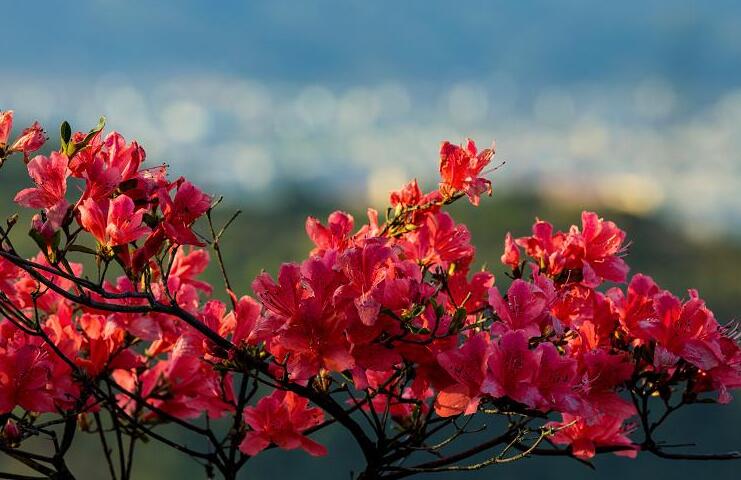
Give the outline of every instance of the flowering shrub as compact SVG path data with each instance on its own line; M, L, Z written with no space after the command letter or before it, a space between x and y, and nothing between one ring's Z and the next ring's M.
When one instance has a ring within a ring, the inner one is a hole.
M275 277L263 272L252 283L253 296L233 291L218 244L231 222L217 229L210 215L217 201L183 178L170 179L164 166L145 167L145 150L116 133L103 134L103 122L88 133L74 133L66 122L61 127L61 150L29 158L46 140L37 123L11 143L12 111L0 113L0 163L22 152L31 182L14 196L15 204L36 210L29 233L40 249L31 260L19 255L10 238L18 219L12 216L0 231L0 451L53 478L74 478L64 459L78 431L98 435L111 478L131 478L135 444L149 438L202 462L207 469L233 479L252 457L272 448L305 450L309 455L326 455L327 448L311 438L313 433L335 425L348 430L367 461L360 478L403 478L417 473L472 470L536 455L562 455L586 462L600 452L635 457L640 451L666 458L734 459L739 453L705 455L670 451L657 440L659 428L674 411L690 403L730 402L732 390L741 386L741 352L734 327L721 326L695 290L681 300L641 273L629 277L624 230L589 211L565 233L538 219L528 237L507 234L502 261L512 282L503 282L488 271L472 271L475 251L469 231L443 209L463 197L475 205L493 189L485 174L495 148L479 151L471 139L462 146L444 142L440 148L440 188L425 194L414 180L391 194L385 217L369 208L367 221L358 227L352 215L337 211L324 221L309 217L305 230L315 246L303 263L284 263ZM211 260L205 246L212 247L224 278L226 303L212 297L216 288L199 278ZM198 450L160 432L163 423L174 424L209 441L209 449ZM39 435L53 439L51 453L24 450L26 438ZM198 235L193 224L203 217L211 237ZM79 258L93 259L97 271L84 273ZM474 416L486 426L484 430L466 427Z

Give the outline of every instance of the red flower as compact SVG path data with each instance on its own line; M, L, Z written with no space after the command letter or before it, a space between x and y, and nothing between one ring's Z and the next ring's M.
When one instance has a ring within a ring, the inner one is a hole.
M446 212L438 212L426 215L425 220L420 222L419 228L405 235L403 239L399 242L408 258L424 264L429 267L438 266L447 272L453 264L456 270L466 271L473 259L475 249L471 244L471 233L464 224L456 224L452 217Z
M136 354L129 349L123 349L126 332L102 315L83 314L78 321L84 333L84 343L81 350L84 354L78 356L76 363L85 369L90 376L95 377L107 369L111 370L120 368L127 369L134 368L140 364Z
M524 248L527 255L536 260L540 268L554 277L565 270L581 271L581 284L593 288L598 286L602 280L617 282L624 282L629 268L621 257L625 235L613 222L605 221L592 212L583 211L582 216L582 228L572 226L568 234L561 232L553 233L553 225L538 219L532 228L533 236L518 238L515 243ZM513 256L512 247L507 247ZM502 261L506 263L504 256Z
M22 206L35 209L50 208L56 204L65 200L67 188L67 179L70 173L68 167L68 160L66 156L57 152L52 152L50 157L40 155L31 160L27 166L29 174L37 187L22 190L16 195L14 201Z
M642 325L644 321L655 317L654 298L661 291L652 278L641 274L636 274L631 280L627 290L627 294L623 294L622 290L615 288L608 291L608 295L615 306L619 316L619 320L622 327L627 333L641 341L645 341L650 339L650 335L643 329Z
M127 196L121 195L113 200L97 202L90 197L79 206L80 216L80 224L96 238L101 245L111 247L130 243L150 233L151 229L142 223L144 210L135 210L134 202Z
M0 148L3 148L7 144L13 124L13 120L14 112L11 110L7 111L0 111Z
M682 304L680 300L668 292L661 293L654 298L656 316L641 322L642 328L657 341L657 352L663 349L668 353L681 357L704 371L718 366L723 356L720 349L718 329L717 323L712 313L706 307L704 301L699 298L696 291L690 290L690 300Z
M149 403L171 415L181 419L197 418L205 412L211 418L218 418L234 408L229 403L233 397L230 374L222 377L203 359L200 338L184 335L177 341L168 359L160 361L153 367L145 371L140 378L142 396L148 399Z
M489 291L489 303L503 323L495 323L493 327L496 331L521 330L530 337L540 336L542 326L549 317L549 307L550 300L544 291L534 284L518 279L513 282L508 291L506 301L502 296L497 287L492 287Z
M213 288L209 283L197 279L198 275L202 274L208 266L210 259L208 251L201 249L192 249L188 252L185 247L178 248L172 262L170 270L170 279L176 279L182 284L188 284L202 291L207 295L211 295Z
M337 265L349 281L335 292L335 299L344 300L350 300L353 304L362 323L366 325L373 325L377 320L381 306L378 297L383 293L383 283L386 279L393 255L392 249L384 244L383 239L376 241L370 241L361 247L354 247L347 250L338 258Z
M287 367L292 379L303 382L323 369L337 372L352 369L355 362L350 353L350 345L346 337L347 319L333 304L332 297L339 284L339 275L325 262L332 260L315 257L304 262L303 266L285 264L280 268L278 285L264 272L253 283L253 288L267 309L270 323L276 327L269 349L280 361L288 359Z
M492 344L490 358L489 356L487 374L482 386L481 390L495 398L508 397L513 400L531 407L535 407L543 401L533 381L539 362L538 355L528 348L528 337L522 330L507 333L496 343Z
M162 226L167 237L174 243L181 245L203 245L191 230L192 224L210 208L211 197L205 194L199 189L188 181L175 182L179 186L173 199L165 188L161 189L159 197L161 209L164 216Z
M520 264L520 251L517 245L513 239L511 233L507 233L505 238L504 251L501 257L502 264L509 266L513 269L519 268Z
M723 361L717 366L707 371L700 372L698 381L694 387L694 391L699 392L718 391L718 402L724 404L729 403L732 399L729 389L741 388L741 348L735 339L724 336L720 338L720 346L723 357Z
M582 407L582 402L575 387L577 372L577 362L572 358L560 354L555 346L550 343L540 343L536 349L540 358L540 362L537 373L534 378L534 382L540 394L541 402L538 407L545 411L555 410L565 412L578 412Z
M491 182L479 176L484 167L489 164L494 152L494 145L489 149L485 149L477 153L477 149L473 140L467 138L465 146L458 146L446 141L442 143L440 150L440 173L441 177L440 192L446 200L460 193L466 194L473 205L478 205L480 195L484 193L491 195Z
M623 243L626 235L624 231L618 228L614 222L604 220L592 212L584 211L582 215L582 230L580 235L583 240L584 250L582 269L583 283L588 286L597 287L602 279L620 283L625 281L629 268L623 259L619 257L623 249Z
M322 456L327 454L326 448L305 436L303 432L322 423L324 419L324 415L321 409L308 407L308 400L299 396L292 392L277 390L270 395L259 400L256 406L246 407L243 412L244 422L252 428L246 434L239 447L242 452L253 457L273 443L282 449L289 450L300 448L314 456Z
M451 377L456 382L444 388L439 392L435 402L435 411L441 418L461 414L470 415L476 413L481 396L481 385L486 375L488 354L488 340L485 334L479 334L468 338L460 348L444 352L437 355L437 359L440 365Z
M54 402L50 391L48 387L52 366L45 351L34 345L28 344L17 347L11 347L3 352L0 348L0 413L7 413L13 410L18 405L27 410L37 412L55 412Z
M44 131L38 122L34 122L31 127L24 129L21 135L10 148L11 151L22 152L25 156L36 151L41 148L46 141L46 136Z
M229 313L224 321L233 325L232 342L238 345L242 342L252 345L256 344L269 338L274 332L273 325L264 318L260 316L261 309L261 305L251 297L246 295L242 297L237 301L233 293L230 292L232 299L236 304L235 310Z
M545 270L552 275L556 275L562 271L564 265L563 248L567 236L561 232L553 235L553 227L550 223L537 219L535 223L532 227L532 236L519 238L515 240L516 244L524 248L527 255L536 260L541 269Z
M321 255L327 250L335 250L339 252L343 251L351 245L352 241L351 237L354 226L354 220L352 215L340 211L336 211L329 215L328 221L328 225L324 226L317 218L311 216L307 218L305 228L308 235L316 247L309 253L312 255Z
M616 447L625 446L624 450L615 451L616 455L636 458L638 449L627 436L631 432L631 428L623 425L623 419L615 416L601 415L590 418L579 417L564 413L562 422L549 425L559 430L551 438L555 444L566 444L571 446L571 451L576 457L587 460L595 456L597 447Z

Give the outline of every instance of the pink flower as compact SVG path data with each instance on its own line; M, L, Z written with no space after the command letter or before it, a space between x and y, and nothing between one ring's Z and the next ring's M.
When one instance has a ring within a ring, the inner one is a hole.
M440 267L446 271L454 264L456 270L467 271L476 250L471 244L471 233L464 224L456 224L452 217L446 212L439 212L426 215L425 220L420 222L419 228L405 235L403 239L399 242L408 258L432 267Z
M413 179L402 187L400 190L391 192L389 200L392 207L399 205L403 207L415 206L420 205L424 197L422 192L419 187L417 180Z
M40 155L31 160L27 166L29 174L37 187L22 190L16 195L14 201L22 206L30 208L49 208L60 202L65 200L67 185L67 179L70 173L67 167L68 161L66 156L57 152L52 152L50 157Z
M619 316L620 323L624 330L633 337L637 338L641 341L645 341L650 340L650 336L643 329L641 325L647 320L655 317L654 298L660 291L658 285L654 282L652 278L641 274L636 274L631 280L627 290L627 294L623 294L622 290L615 288L609 290L608 294L616 308Z
M124 345L126 333L123 329L117 327L114 322L101 315L83 314L79 319L79 324L84 334L84 342L76 359L76 363L86 370L91 377L95 377L107 369L112 370L121 368L128 369L137 367L140 363L135 353Z
M383 240L379 239L378 241L370 241L361 247L354 247L347 250L338 258L337 264L349 282L339 288L335 294L335 299L340 301L349 300L354 304L361 322L366 325L373 325L378 317L381 306L378 297L383 293L383 283L387 275L393 255L392 249L384 244Z
M580 353L577 359L579 363L578 373L581 385L579 387L587 406L583 411L592 413L597 412L626 418L636 414L634 404L618 395L617 391L632 375L634 366L629 355L623 352L612 354L606 349L599 348L591 351Z
M201 249L196 249L192 248L188 252L185 247L178 249L173 259L170 271L170 279L177 279L180 284L189 284L210 296L213 290L211 285L207 282L197 279L197 277L203 273L209 265L210 259L208 251Z
M352 215L339 211L335 211L328 217L328 225L324 226L316 217L308 217L306 221L306 232L316 247L311 251L311 255L321 255L324 251L332 249L341 252L345 250L352 242L351 237L354 226L354 220Z
M11 109L7 111L0 111L0 148L2 148L7 144L13 124L13 119L14 113Z
M567 236L561 232L554 235L553 231L553 227L550 223L537 219L535 223L532 227L532 236L519 238L515 240L516 244L525 249L526 254L536 260L541 269L546 270L550 275L555 275L561 272L564 266L564 244Z
M204 412L211 418L219 418L234 408L228 403L232 400L231 379L229 375L222 377L202 358L202 350L197 346L203 343L193 335L183 335L176 342L168 359L159 361L155 366L145 371L139 380L143 397L148 399L149 403L171 415L181 419L199 418Z
M8 413L18 406L30 411L41 412L55 412L54 403L51 393L47 387L52 366L45 352L35 345L27 344L4 351L0 350L0 413Z
M10 148L11 151L21 152L25 155L27 155L34 152L42 147L46 140L46 136L44 131L38 122L34 122L32 126L23 130L21 135Z
M468 338L460 348L443 352L437 355L437 359L440 365L451 377L456 382L444 388L439 392L435 402L435 411L441 418L461 414L470 415L476 413L481 397L481 385L486 375L488 355L488 340L485 334L479 334Z
M549 299L545 292L534 284L526 282L520 279L515 279L509 289L506 300L502 297L497 287L492 287L489 291L489 303L506 327L506 330L521 330L530 337L540 336L542 327L549 317ZM495 323L493 327L497 330L501 324Z
M189 182L184 180L176 183L178 187L175 197L171 199L169 194L165 189L161 189L159 197L164 218L162 226L167 237L174 243L181 245L192 245L203 246L191 229L192 224L210 208L211 197L205 194L198 188Z
M707 309L704 301L699 298L696 291L690 290L690 299L683 304L680 300L668 292L661 293L654 298L656 316L639 324L657 343L657 352L663 350L674 355L681 357L704 371L718 366L723 357L720 349L718 329L717 323L711 311Z
M454 304L450 307L461 306L465 307L471 317L471 313L480 311L488 306L488 298L489 290L495 285L495 279L494 275L488 272L484 271L477 272L472 275L469 283L466 272L457 271L454 275L448 278L448 288L450 296L450 301Z
M95 202L92 198L86 199L79 207L81 225L95 237L101 245L111 247L130 243L151 232L150 228L142 224L144 210L136 210L133 201L125 195L121 195L110 201Z
M232 342L237 345L243 342L252 345L269 338L274 332L271 325L260 316L261 309L261 305L251 297L246 295L242 297L237 301L235 296L232 295L236 305L235 311L229 313L225 321L233 325L233 329Z
M590 418L579 417L564 413L562 422L549 425L559 430L551 437L555 444L569 445L574 456L581 459L588 460L595 456L597 447L626 447L625 449L615 451L616 455L633 458L637 456L638 448L634 446L628 435L632 429L623 425L623 418L606 415L601 415Z
M103 141L103 147L105 154L106 163L109 168L113 168L119 173L121 182L136 178L139 173L139 168L146 156L142 147L135 141L127 145L123 136L117 132L110 132Z
M288 371L295 381L305 381L323 368L331 371L340 372L352 369L355 364L346 335L347 319L333 304L332 297L339 284L340 276L332 268L327 258L312 257L300 266L287 264L281 267L277 285L268 274L261 274L253 283L253 289L266 307L269 319L275 327L273 337L269 347L270 352L281 361L288 358Z
M467 138L465 146L458 146L446 141L442 143L440 150L440 172L441 176L440 191L444 198L450 198L459 193L465 193L473 205L478 205L480 195L484 193L491 195L491 182L485 178L479 177L484 167L488 165L494 153L494 145L489 149L485 149L477 153L477 149L473 140Z
M436 190L427 194L423 194L419 187L417 180L415 179L406 184L399 190L390 192L389 202L391 206L398 210L403 209L414 208L409 219L410 223L417 225L424 221L427 215L437 213L440 209L440 203L442 199L440 191Z
M519 268L520 264L520 251L517 245L513 239L511 234L507 233L505 238L504 251L503 255L501 256L501 260L502 264L509 266L513 269Z
M534 382L541 396L541 402L538 407L545 411L554 410L569 412L575 412L581 409L582 403L575 386L577 374L577 362L572 358L560 354L555 346L551 343L540 343L536 350L540 357L540 362L537 373L534 378Z
M275 390L272 394L259 400L256 406L245 407L243 414L245 423L250 426L251 430L247 432L239 447L242 452L248 455L253 456L264 450L272 443L285 450L301 448L313 456L322 456L327 454L326 448L305 436L305 431L322 423L324 419L324 415L321 409L314 407L308 407L308 400L290 392Z
M723 359L719 365L707 371L700 372L696 383L693 390L697 392L714 391L718 391L718 402L722 404L728 404L732 399L730 392L731 389L741 388L741 349L736 340L722 335L720 342L720 346L723 357Z
M487 393L496 398L508 397L513 400L531 407L535 407L543 401L533 381L535 374L538 370L539 360L537 353L528 348L528 337L522 330L505 333L497 343L493 343L491 347L491 354L488 360L488 368L486 377L481 388L482 392Z
M619 257L623 249L623 243L626 235L624 231L618 228L615 223L599 218L596 213L584 211L582 215L582 226L581 237L584 242L584 254L582 270L583 283L588 286L595 287L600 284L600 279L621 283L625 281L629 268L623 259Z
M624 282L629 268L621 257L624 247L625 232L621 230L612 222L601 219L595 213L584 211L582 215L582 228L573 225L568 233L558 232L554 234L552 224L539 220L533 225L533 236L518 238L515 243L524 248L527 255L535 259L542 270L555 277L565 270L572 274L572 270L581 273L581 278L573 278L569 276L568 280L578 281L588 287L595 288L604 280L616 282ZM511 247L507 250L513 254ZM507 258L503 257L503 263Z

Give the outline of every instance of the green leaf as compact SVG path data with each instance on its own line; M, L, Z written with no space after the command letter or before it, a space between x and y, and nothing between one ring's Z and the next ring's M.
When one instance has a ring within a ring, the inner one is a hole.
M101 116L98 123L93 129L91 129L81 142L74 142L66 144L65 148L63 143L64 150L69 158L73 157L76 153L88 146L88 145L96 135L102 131L105 126L106 121L105 117Z
M71 139L72 134L72 130L70 125L67 121L63 121L60 128L62 150L65 152L67 151L69 143Z
M92 129L88 133L84 139L80 143L80 149L88 145L91 140L99 133L102 131L105 126L106 122L106 118L103 116L101 116L97 125Z

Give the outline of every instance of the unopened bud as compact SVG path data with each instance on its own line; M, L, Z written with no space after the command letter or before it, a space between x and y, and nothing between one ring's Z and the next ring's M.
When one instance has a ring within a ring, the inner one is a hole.
M17 446L20 442L22 438L21 432L17 424L12 420L8 419L2 429L0 433L0 437L5 444L9 446Z
M13 110L8 111L0 112L0 147L4 147L7 143L10 133L12 129L13 119Z

